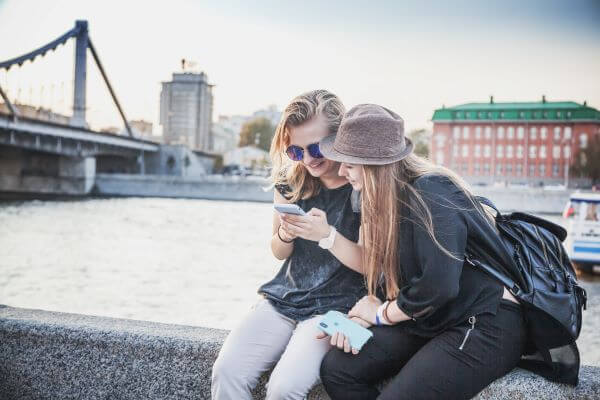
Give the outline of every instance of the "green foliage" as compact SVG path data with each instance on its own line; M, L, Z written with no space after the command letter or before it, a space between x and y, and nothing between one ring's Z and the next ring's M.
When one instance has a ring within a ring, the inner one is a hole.
M589 142L587 147L585 149L581 149L576 156L573 162L572 169L572 175L591 179L593 185L600 181L600 139L598 136L594 136Z
M422 157L429 158L429 146L430 134L427 130L423 129L416 129L408 133L407 136L414 144L414 153Z
M241 147L250 145L251 146L255 146L266 151L269 151L271 142L275 132L275 128L267 118L259 117L246 122L242 126L240 134L240 140L238 146Z

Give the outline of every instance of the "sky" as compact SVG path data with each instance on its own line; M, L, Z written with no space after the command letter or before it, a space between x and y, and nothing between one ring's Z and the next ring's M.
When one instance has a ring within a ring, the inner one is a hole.
M0 62L21 55L47 43L73 27L77 18L89 21L90 36L128 118L150 120L158 134L160 83L171 79L171 73L180 71L180 59L194 60L214 85L214 115L249 114L274 103L280 110L295 96L310 89L325 88L337 94L348 108L359 103L377 103L396 111L404 118L407 129L430 128L433 111L437 108L472 102L486 102L492 94L496 101L539 101L544 94L548 100L570 100L600 108L600 0L376 1L302 1L268 0L251 2L240 0L203 1L173 0L168 1L0 0ZM71 42L23 67L0 72L0 83L11 99L71 112L74 47ZM88 121L92 127L121 126L118 114L90 56L88 60Z

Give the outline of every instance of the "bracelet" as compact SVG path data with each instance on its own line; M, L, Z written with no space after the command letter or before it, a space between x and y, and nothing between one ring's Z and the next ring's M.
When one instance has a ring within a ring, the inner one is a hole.
M387 303L384 308L383 311L383 316L385 319L390 325L394 323L390 320L390 319L387 312L388 310L388 308L391 303L392 302L388 300L386 303Z
M378 308L376 313L376 317L375 322L376 320L376 325L380 326L381 325L392 325L384 314L384 312L388 302L383 302Z
M287 241L282 238L279 231L281 227L281 224L278 229L277 233L279 240L285 243L291 243L295 240L294 239Z

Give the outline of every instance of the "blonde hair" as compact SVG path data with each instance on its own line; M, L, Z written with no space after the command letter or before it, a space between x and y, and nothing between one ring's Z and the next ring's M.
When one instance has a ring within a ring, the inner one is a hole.
M289 200L293 202L311 197L317 194L321 188L321 181L308 173L302 162L292 162L284 152L290 144L290 128L299 126L318 116L324 117L328 126L329 134L336 134L345 111L344 105L336 95L326 90L315 90L298 95L288 104L283 113L271 143L270 154L272 164L271 179L273 185L287 185Z
M361 200L361 222L364 247L363 256L363 265L365 269L365 279L369 294L375 295L380 277L384 277L386 295L389 300L397 297L401 283L398 273L398 242L402 239L399 225L401 218L406 218L406 211L410 210L417 220L412 222L422 225L435 244L451 258L462 259L463 255L452 254L439 243L435 236L431 213L422 197L412 185L413 181L422 175L434 173L447 177L459 188L463 190L478 211L485 214L486 219L493 225L493 214L488 210L476 206L476 202L466 182L459 176L446 168L438 166L419 156L412 154L400 161L385 165L363 165L363 184ZM381 210L386 210L386 218L382 218Z

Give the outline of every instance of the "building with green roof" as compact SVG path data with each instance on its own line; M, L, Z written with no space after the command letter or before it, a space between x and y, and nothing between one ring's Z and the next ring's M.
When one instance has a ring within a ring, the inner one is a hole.
M587 147L590 140L600 134L600 111L587 105L585 101L581 104L571 101L549 101L543 96L539 102L495 102L493 97L486 103L469 103L435 110L432 119L434 127L431 142L431 157L434 162L451 168L473 183L489 183L501 182L535 184L546 184L569 183L569 169L579 150Z

